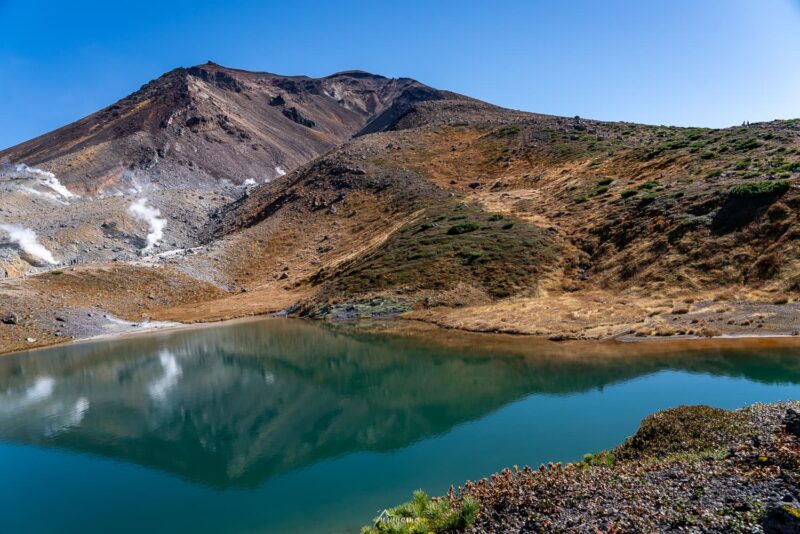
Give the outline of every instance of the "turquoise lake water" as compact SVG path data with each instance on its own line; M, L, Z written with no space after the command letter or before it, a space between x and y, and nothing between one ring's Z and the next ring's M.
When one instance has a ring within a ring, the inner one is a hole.
M800 398L800 350L794 348L747 350L720 349L640 355L593 355L588 344L570 350L587 352L564 357L546 351L501 349L472 335L467 343L446 346L435 339L389 337L300 321L272 319L66 346L0 358L0 533L53 532L356 532L383 508L408 499L415 488L441 495L452 485L484 477L507 466L578 460L585 453L613 447L637 429L640 420L653 411L682 404L705 404L732 409L751 403Z

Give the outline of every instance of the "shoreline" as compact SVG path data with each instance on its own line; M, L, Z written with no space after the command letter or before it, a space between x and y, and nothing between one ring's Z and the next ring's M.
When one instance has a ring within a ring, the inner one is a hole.
M800 347L800 336L790 334L772 333L757 334L747 333L712 336L650 336L644 337L622 336L603 338L572 338L554 339L550 336L518 332L488 331L448 326L415 317L401 316L377 320L369 318L342 322L321 320L321 324L347 325L363 332L412 337L446 333L457 336L479 336L485 340L498 340L501 344L518 345L524 341L536 346L531 348L552 348L554 352L562 352L557 347L570 348L580 345L586 347L614 347L619 349L639 347L648 352L653 349L680 350L709 350L733 348L729 345L735 343L738 349L761 349L769 347ZM217 320L213 319L185 323L177 321L152 321L157 325L152 327L142 326L119 332L111 332L39 345L26 349L0 352L0 358L55 348L125 339L139 336L182 331L274 319L286 319L304 321L319 321L305 318L277 316L272 312ZM149 323L135 323L142 325Z
M385 510L361 531L367 534L389 534L400 521L421 521L431 533L462 532L473 534L497 532L517 533L538 532L763 532L777 534L800 531L800 497L796 484L800 471L800 404L797 400L763 404L757 403L732 411L701 405L675 407L653 413L643 419L637 431L613 449L586 454L583 460L571 463L507 468L476 481L469 481L434 500L446 514L462 518L455 527L440 528L437 523L407 504ZM421 499L415 492L414 502Z

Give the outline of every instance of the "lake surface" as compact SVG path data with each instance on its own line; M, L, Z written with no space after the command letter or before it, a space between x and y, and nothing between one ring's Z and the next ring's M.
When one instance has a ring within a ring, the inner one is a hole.
M438 495L469 479L479 479L507 466L578 460L585 453L613 447L636 430L641 419L653 411L682 404L708 404L731 409L751 403L800 398L800 349L714 350L635 355L630 347L594 352L590 345L536 344L525 350L488 343L491 337L449 335L445 344L433 333L430 339L389 337L292 320L264 320L67 346L0 358L0 532L356 532L384 507L407 500L416 487Z

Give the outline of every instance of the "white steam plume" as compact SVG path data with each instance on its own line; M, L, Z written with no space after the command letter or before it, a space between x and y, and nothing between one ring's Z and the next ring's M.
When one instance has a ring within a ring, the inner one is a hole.
M247 186L249 186L256 185L256 181L252 178L249 178L245 180L242 185L246 187Z
M163 231L167 224L166 219L160 217L161 213L158 209L147 205L148 200L145 198L140 198L134 202L129 206L128 211L135 217L146 222L151 230L147 236L147 246L142 250L146 252L152 249L163 237Z
M276 166L275 169L275 171L278 177L284 176L286 173L286 171L280 166Z
M66 188L53 173L39 169L34 167L30 167L24 164L17 164L14 169L20 173L25 173L32 174L38 177L42 185L49 188L65 198L74 198L79 197Z
M11 242L15 243L25 252L49 264L56 264L57 262L50 251L38 242L37 236L33 230L15 225L4 224L0 224L0 230L8 234Z

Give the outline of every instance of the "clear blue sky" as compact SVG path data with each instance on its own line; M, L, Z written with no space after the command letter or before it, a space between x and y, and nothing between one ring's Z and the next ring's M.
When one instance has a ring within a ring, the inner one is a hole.
M800 117L800 0L688 0L394 1L303 1L197 0L75 1L0 0L0 149L61 126L114 102L169 69L212 61L228 66L287 74L325 75L341 70L358 68L390 76L406 76L508 107L553 114L660 124L723 126L752 121Z

